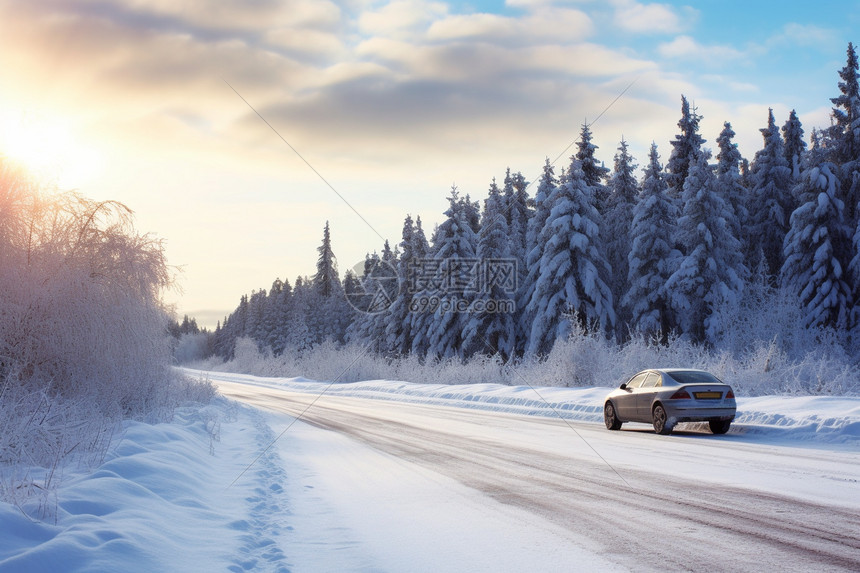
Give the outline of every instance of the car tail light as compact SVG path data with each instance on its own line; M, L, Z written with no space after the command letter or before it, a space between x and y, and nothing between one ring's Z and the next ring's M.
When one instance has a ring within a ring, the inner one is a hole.
M689 393L684 389L681 389L677 391L669 398L672 399L691 399L691 397Z
M735 399L735 395L734 394L733 389L730 388L727 393L725 397L725 399Z

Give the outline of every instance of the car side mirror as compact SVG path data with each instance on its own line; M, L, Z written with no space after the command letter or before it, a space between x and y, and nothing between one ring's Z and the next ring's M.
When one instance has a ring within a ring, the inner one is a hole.
M627 389L627 383L625 382L620 385L620 389L625 390Z

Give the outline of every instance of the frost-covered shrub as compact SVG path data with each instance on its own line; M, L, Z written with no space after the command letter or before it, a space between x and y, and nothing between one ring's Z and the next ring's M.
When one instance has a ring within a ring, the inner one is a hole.
M136 234L131 223L131 212L120 203L91 201L75 193L43 194L22 173L0 160L0 307L0 357L3 373L13 383L29 389L43 389L49 396L92 398L103 411L131 415L148 410L160 400L159 396L173 376L169 368L169 349L164 332L164 312L158 297L170 279L161 243L151 236Z
M235 358L226 364L210 360L193 364L193 368L238 372L271 377L301 377L339 383L383 379L432 384L465 384L488 383L542 387L615 387L640 370L658 367L700 368L710 371L734 386L739 395L793 394L860 395L860 370L845 352L837 353L838 345L821 347L798 358L793 358L773 341L759 341L742 353L713 349L678 338L672 338L664 345L637 333L622 346L608 341L599 333L577 331L569 340L558 342L545 360L528 359L520 362L504 362L498 357L477 357L464 363L456 359L422 361L413 355L395 359L380 357L366 348L354 344L343 346L325 343L299 354L284 353L276 357L261 351L251 339L239 339Z
M190 333L182 334L176 343L173 354L175 360L179 365L202 360L208 355L208 341L209 335L203 331L196 333Z
M170 350L165 330L166 316L159 295L171 280L160 240L134 231L130 209L112 201L96 202L75 193L45 193L26 174L0 155L0 368L0 484L2 498L23 487L20 479L16 482L16 465L56 467L62 460L103 453L112 430L123 417L158 420L171 418L175 403L212 395L212 387L179 379L170 366Z

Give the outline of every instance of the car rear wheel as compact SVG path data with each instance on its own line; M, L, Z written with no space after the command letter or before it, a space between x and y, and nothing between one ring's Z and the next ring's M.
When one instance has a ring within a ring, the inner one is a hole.
M618 430L622 427L622 422L618 419L615 411L614 406L611 402L606 402L604 409L604 418L605 424L607 429L612 430Z
M673 426L668 420L668 417L665 410L662 405L659 404L653 408L653 425L655 432L661 435L667 435L672 432Z
M709 427L713 434L725 434L729 429L731 424L731 420L709 420Z

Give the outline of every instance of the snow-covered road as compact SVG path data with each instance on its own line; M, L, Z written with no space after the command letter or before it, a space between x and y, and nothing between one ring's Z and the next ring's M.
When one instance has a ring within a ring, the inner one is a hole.
M293 480L289 495L295 516L306 528L294 536L293 543L329 543L323 563L334 569L433 570L520 570L553 566L559 570L705 570L860 571L860 454L853 445L804 443L800 446L743 428L721 437L686 429L667 437L656 435L644 425L610 433L595 423L396 401L342 396L316 391L238 382L235 375L209 374L223 394L272 412L267 419L275 435L287 429L296 414L306 423L290 426L275 446ZM295 569L321 569L301 559L321 559L293 546Z

